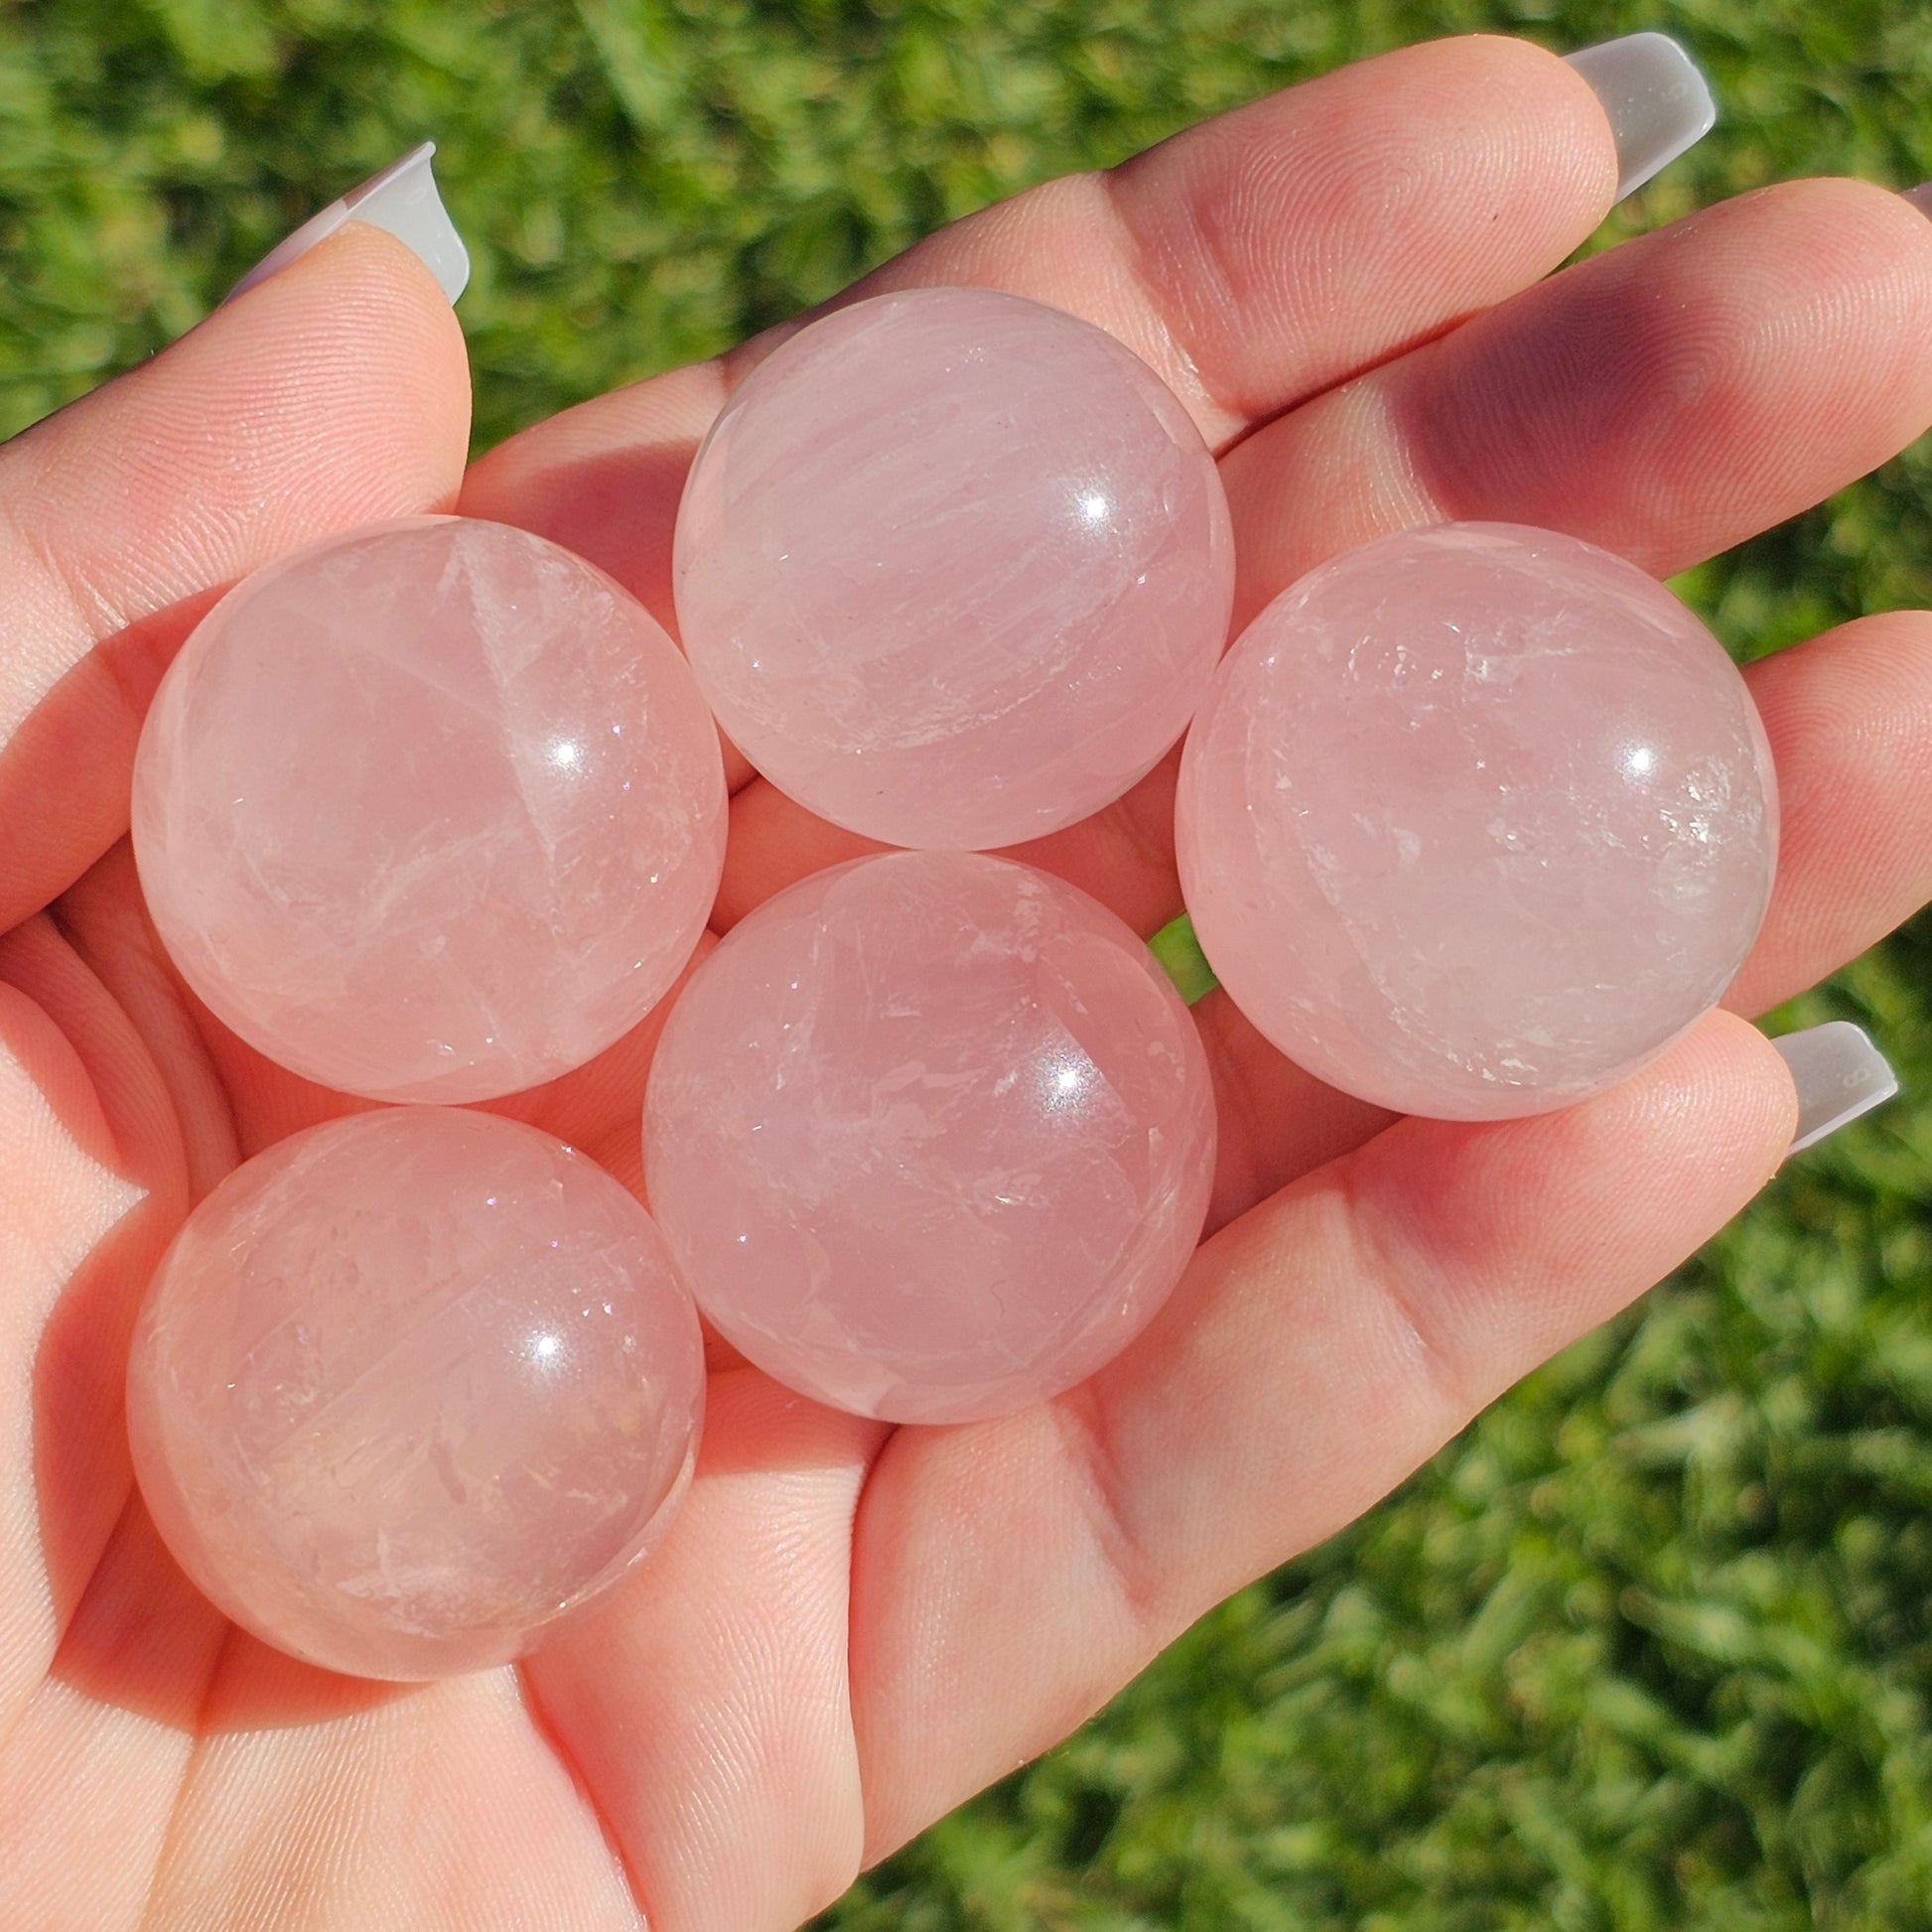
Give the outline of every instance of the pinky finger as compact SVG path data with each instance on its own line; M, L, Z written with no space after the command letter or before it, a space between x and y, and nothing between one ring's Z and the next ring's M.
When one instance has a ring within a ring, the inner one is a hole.
M879 1856L969 1792L1063 1735L1212 1602L1345 1524L1388 1491L1515 1380L1633 1300L1738 1210L1773 1171L1793 1135L1791 1078L1761 1034L1718 1013L1644 1074L1561 1114L1481 1126L1407 1119L1260 1204L1206 1243L1164 1313L1112 1367L1057 1402L1003 1421L952 1430L900 1430L878 1461L856 1525L852 1634L855 1713L868 1805L868 1859Z

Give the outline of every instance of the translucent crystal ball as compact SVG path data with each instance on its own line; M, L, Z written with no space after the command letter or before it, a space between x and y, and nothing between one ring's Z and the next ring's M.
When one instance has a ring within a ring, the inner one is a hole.
M1207 1203L1216 1136L1206 1060L1192 1019L1141 941L1111 913L1067 884L1011 862L972 854L898 853L859 861L812 876L763 904L734 928L679 996L654 1058L645 1107L646 1179L661 1227L706 1314L749 1358L787 1385L841 1408L901 1422L955 1422L1021 1408L1080 1381L1126 1344L1167 1298L1195 1246Z
M296 1135L243 1165L201 1203L165 1255L138 1315L127 1388L136 1474L159 1531L190 1577L221 1610L272 1644L327 1668L378 1678L418 1679L497 1665L533 1646L556 1620L606 1590L658 1540L691 1469L704 1382L698 1318L649 1214L613 1178L564 1145L520 1124L467 1111L407 1108L353 1116Z
M641 1019L674 981L704 928L723 865L726 790L716 731L681 654L642 606L601 572L547 540L496 523L425 516L331 538L248 577L201 621L163 681L141 738L134 779L133 838L142 883L159 933L187 981L221 1021L267 1055L325 1085L384 1100L470 1100L523 1088L582 1063Z
M1778 821L1769 748L1743 680L1716 639L1669 592L1629 562L1574 538L1516 525L1473 523L1413 530L1375 541L1317 568L1267 606L1231 649L1188 737L1176 807L1182 889L1205 954L1242 1011L1286 1054L1332 1085L1404 1112L1472 1120L1535 1113L1600 1090L1651 1058L1719 1000L1747 953L1767 908Z
M675 600L685 648L724 729L766 778L818 814L876 839L922 848L984 848L1033 838L1087 816L1131 787L1181 735L1226 640L1234 559L1227 506L1213 460L1179 401L1139 357L1106 333L1036 302L979 289L935 289L881 296L832 313L783 343L739 387L708 436L688 480L675 533Z

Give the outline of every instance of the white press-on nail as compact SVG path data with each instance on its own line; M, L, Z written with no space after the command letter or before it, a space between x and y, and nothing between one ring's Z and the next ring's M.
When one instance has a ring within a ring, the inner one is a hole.
M1836 1021L1777 1036L1772 1043L1788 1063L1798 1094L1800 1109L1798 1132L1788 1152L1794 1154L1810 1147L1898 1093L1897 1076L1866 1034L1851 1022Z
M1584 49L1566 58L1596 93L1611 123L1619 169L1616 199L1622 201L1708 134L1717 121L1717 104L1703 75L1683 46L1660 32L1640 32Z
M448 300L454 303L467 285L470 272L469 253L441 201L431 165L436 143L426 141L304 222L235 284L223 301L230 301L270 277L352 219L385 229L407 245L435 275Z

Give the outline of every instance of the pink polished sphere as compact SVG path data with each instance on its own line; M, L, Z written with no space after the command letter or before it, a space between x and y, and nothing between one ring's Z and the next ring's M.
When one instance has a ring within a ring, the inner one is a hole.
M1227 506L1213 460L1179 401L1139 357L1106 333L1046 306L989 290L935 289L881 296L835 312L788 340L752 373L719 416L691 471L675 531L675 598L685 649L723 728L766 778L818 814L887 843L933 848L983 848L1026 840L1082 819L1128 790L1181 735L1224 645L1232 599L1233 553Z
M1216 1116L1205 1058L1192 1019L1140 940L1110 912L1065 883L1014 863L977 855L899 853L857 861L795 884L743 920L702 966L673 1008L652 1066L645 1108L646 1175L663 1232L710 1320L754 1362L787 1385L841 1408L901 1422L958 1422L1019 1409L1076 1383L1122 1349L1168 1297L1198 1240L1212 1175Z
M137 1318L127 1389L135 1471L158 1530L193 1581L221 1610L272 1644L326 1668L377 1678L418 1679L495 1666L531 1648L556 1620L612 1587L660 1537L693 1465L704 1383L698 1318L651 1218L627 1191L583 1156L531 1128L477 1112L410 1108L357 1115L299 1134L244 1164L200 1204L165 1255Z
M1776 794L1768 746L1743 680L1714 636L1665 589L1629 562L1570 537L1512 524L1470 523L1409 531L1367 544L1313 571L1268 605L1231 649L1191 731L1182 764L1175 826L1183 891L1204 952L1242 1012L1288 1056L1331 1084L1399 1111L1458 1119L1504 1118L1550 1109L1605 1087L1653 1057L1717 1002L1744 959L1765 913L1776 856Z
M521 1089L583 1063L641 1020L683 969L707 920L723 865L726 791L717 733L680 653L644 608L600 571L547 540L489 521L425 516L328 539L248 577L201 621L164 679L140 740L132 821L140 877L158 931L187 981L222 1022L270 1058L332 1087L386 1100L471 1100Z

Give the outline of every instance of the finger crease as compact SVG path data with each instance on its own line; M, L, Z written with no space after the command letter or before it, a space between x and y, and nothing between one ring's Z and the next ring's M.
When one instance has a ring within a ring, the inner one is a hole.
M1196 419L1245 420L1246 412L1213 390L1169 305L1163 276L1155 271L1154 256L1122 201L1118 176L1110 171L1084 178L1094 183L1096 210L1114 232L1118 253L1129 270L1155 341L1134 345L1189 407ZM1211 249L1204 251L1204 262L1211 268L1218 304L1233 313L1237 307L1232 281L1217 254Z
M1092 1381L1066 1392L1053 1405L1062 1445L1078 1480L1078 1491L1085 1520L1121 1602L1137 1631L1158 1641L1170 1595L1161 1566L1153 1559L1133 1522L1127 1499L1132 1486L1120 1461L1106 1408Z
M1454 1415L1457 1428L1487 1404L1488 1394L1478 1393L1467 1351L1456 1346L1441 1316L1441 1306L1452 1284L1446 1273L1425 1267L1418 1247L1391 1235L1384 1219L1364 1196L1358 1163L1351 1160L1339 1164L1340 1218L1349 1248L1348 1278L1367 1284L1395 1325L1399 1352L1417 1380Z

